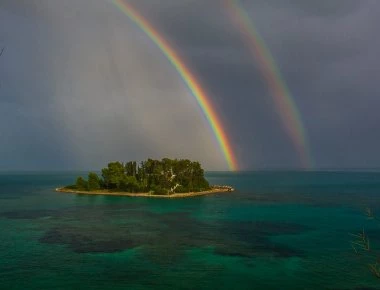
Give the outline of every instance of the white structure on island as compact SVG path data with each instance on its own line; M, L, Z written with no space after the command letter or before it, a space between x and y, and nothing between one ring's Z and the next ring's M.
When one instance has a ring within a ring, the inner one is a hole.
M170 189L170 193L174 193L174 191L177 190L175 189L181 185L177 183L175 186Z

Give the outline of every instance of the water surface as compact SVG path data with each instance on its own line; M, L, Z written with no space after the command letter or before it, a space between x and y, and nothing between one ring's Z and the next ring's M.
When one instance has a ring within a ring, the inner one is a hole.
M0 284L3 289L63 289L67 288L96 289L112 288L117 289L364 289L380 289L380 281L368 271L368 263L375 262L377 249L380 245L380 223L365 216L365 207L371 207L374 212L380 211L380 173L372 172L274 172L208 173L207 177L211 183L233 185L237 192L184 199L163 200L158 199L102 196L81 196L54 192L54 188L71 183L79 173L73 172L59 173L0 173ZM370 238L372 251L358 255L353 250L350 242L353 238L348 234L359 232L364 228Z

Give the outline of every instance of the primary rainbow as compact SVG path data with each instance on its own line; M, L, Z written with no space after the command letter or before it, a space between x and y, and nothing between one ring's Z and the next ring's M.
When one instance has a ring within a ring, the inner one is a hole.
M302 163L305 168L313 168L313 160L310 151L307 135L295 102L276 64L274 59L269 50L266 46L264 41L255 27L254 24L247 13L242 7L238 0L225 0L227 8L232 20L239 29L245 38L253 54L258 62L273 97L275 105L285 125L287 131L296 147Z
M211 104L209 98L197 80L186 66L184 62L161 34L142 16L128 3L122 0L113 0L112 2L142 30L158 47L177 71L196 99L210 125L228 165L230 169L234 171L238 169L238 165L230 143L222 127L222 124Z

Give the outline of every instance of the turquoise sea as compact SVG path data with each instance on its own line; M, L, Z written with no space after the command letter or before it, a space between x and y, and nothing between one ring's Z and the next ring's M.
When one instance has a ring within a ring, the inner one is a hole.
M366 216L366 207L380 214L380 172L268 172L219 173L208 172L207 177L212 184L227 184L235 187L237 192L184 199L167 200L142 198L92 196L81 196L54 192L54 188L71 183L79 173L75 172L53 173L0 173L0 289L9 289L343 289L380 289L380 280L369 271L368 264L376 262L376 255L380 253L380 220ZM350 244L355 238L349 233L360 233L363 229L370 242L370 251L359 251L357 255Z

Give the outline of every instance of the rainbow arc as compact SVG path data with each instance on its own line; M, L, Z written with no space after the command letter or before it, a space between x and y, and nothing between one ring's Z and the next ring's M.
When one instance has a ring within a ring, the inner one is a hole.
M241 33L253 56L256 60L265 79L274 102L276 109L280 116L288 134L290 137L300 157L302 164L305 168L313 168L313 159L310 152L310 146L308 143L308 138L298 109L294 99L271 53L247 12L243 8L239 0L225 0L226 6L232 21Z
M111 1L118 7L118 9L131 19L155 44L161 51L176 70L192 93L203 112L214 134L222 152L230 169L234 171L238 169L238 164L235 156L232 147L220 120L213 107L209 97L196 78L176 51L172 47L162 34L154 27L131 5L125 1L121 0L115 0Z

